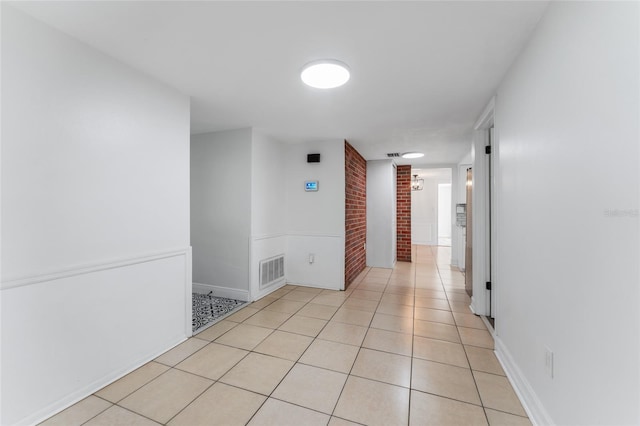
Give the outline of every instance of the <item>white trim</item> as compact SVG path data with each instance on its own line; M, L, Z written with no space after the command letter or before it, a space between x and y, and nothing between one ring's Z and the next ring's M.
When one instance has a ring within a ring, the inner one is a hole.
M474 130L481 130L490 128L494 121L495 101L497 97L493 96L482 112L474 125Z
M122 259L92 263L76 266L42 274L19 278L8 279L3 281L0 285L0 289L3 290L20 287L81 275L112 269L144 263L179 256L187 256L190 252L190 247L164 252L156 252L134 257L122 258Z
M293 232L285 234L285 236L306 237L319 237L338 238L344 238L346 234L345 233L337 234L314 233L300 233Z
M275 234L270 234L256 235L252 235L251 238L252 241L256 241L261 240L274 238L285 237L289 234L283 233L277 233Z
M508 350L499 337L494 334L495 350L495 354L503 368L507 377L520 401L530 420L534 426L551 425L555 424L549 414L544 407L542 403L522 372L518 367Z
M190 338L193 334L193 327L192 329L193 319L192 292L193 292L192 283L192 249L193 248L189 247L186 253L185 260L185 335Z
M193 283L192 288L193 292L206 294L213 290L213 296L229 298L239 300L247 302L249 301L249 291L218 286L209 284L197 283Z
M38 424L91 395L101 389L111 384L147 363L153 360L186 340L185 336L181 336L168 345L163 345L154 351L149 355L144 356L124 367L103 377L82 388L75 391L64 398L59 400L20 420L16 425L31 425Z

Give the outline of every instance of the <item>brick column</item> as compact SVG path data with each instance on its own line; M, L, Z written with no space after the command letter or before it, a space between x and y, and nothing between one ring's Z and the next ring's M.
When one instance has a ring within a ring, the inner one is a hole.
M351 283L366 266L366 252L364 246L366 239L366 160L345 140L345 260L345 288Z
M411 262L411 165L397 166L397 204L396 208L397 212L397 261L404 261Z

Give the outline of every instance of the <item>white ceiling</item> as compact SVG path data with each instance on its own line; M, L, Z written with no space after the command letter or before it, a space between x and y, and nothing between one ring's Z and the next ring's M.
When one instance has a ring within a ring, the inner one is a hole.
M192 100L192 134L253 126L289 143L345 138L367 159L385 159L387 152L423 151L427 156L417 160L398 160L399 164L418 165L456 163L469 151L472 126L537 23L547 5L545 1L400 2L396 1L360 2L299 2L123 1L101 2L46 1L12 3L18 8L84 42L190 95ZM327 91L306 87L300 82L299 73L304 63L323 58L338 59L348 64L352 72L351 80L343 87Z

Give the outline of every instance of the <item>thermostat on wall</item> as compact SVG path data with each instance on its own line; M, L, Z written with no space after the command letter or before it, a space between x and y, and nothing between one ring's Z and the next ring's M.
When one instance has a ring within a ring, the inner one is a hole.
M305 191L310 192L314 191L318 191L318 181L305 181Z

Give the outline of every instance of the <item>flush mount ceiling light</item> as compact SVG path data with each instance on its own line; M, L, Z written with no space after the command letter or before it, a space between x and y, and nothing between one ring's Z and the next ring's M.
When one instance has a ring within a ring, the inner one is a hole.
M327 89L338 87L343 85L350 79L350 73L347 65L337 60L319 60L308 63L304 66L301 74L301 78L304 83L314 88Z
M409 159L411 159L420 158L424 156L424 153L416 152L407 152L402 154L402 158Z

